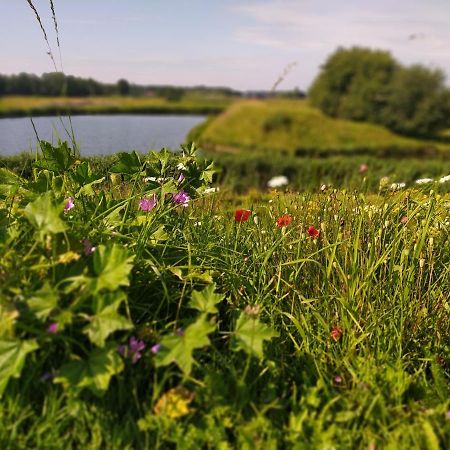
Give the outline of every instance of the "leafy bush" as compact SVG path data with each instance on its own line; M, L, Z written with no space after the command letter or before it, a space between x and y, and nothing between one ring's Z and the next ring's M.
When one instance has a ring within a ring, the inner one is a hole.
M431 70L418 65L407 68L403 67L387 52L356 47L349 49L340 48L329 57L309 90L309 96L313 105L318 106L326 115L354 120L378 123L402 134L420 136L429 136L448 126L450 110L449 93L445 86L443 73L438 70Z

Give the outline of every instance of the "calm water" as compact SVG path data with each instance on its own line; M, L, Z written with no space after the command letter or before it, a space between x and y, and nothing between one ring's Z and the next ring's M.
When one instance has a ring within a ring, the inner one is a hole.
M118 151L135 150L145 152L149 150L159 150L163 147L176 149L183 143L188 132L196 125L206 118L202 116L112 115L78 116L72 117L72 125L81 154L85 156L94 155L107 155ZM37 141L31 122L28 118L15 118L11 119L0 119L0 155L12 155L35 148ZM50 142L57 142L58 135L63 140L70 141L64 127L70 130L69 119L62 117L63 125L58 117L40 117L33 119L40 139L46 140Z

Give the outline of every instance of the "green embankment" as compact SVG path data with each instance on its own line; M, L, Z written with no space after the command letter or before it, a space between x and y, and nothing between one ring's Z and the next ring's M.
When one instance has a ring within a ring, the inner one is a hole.
M206 114L216 114L222 111L231 103L232 99L220 96L204 96L187 94L178 101L170 101L164 98L152 97L122 97L118 96L110 97L50 97L28 96L10 96L0 97L0 117L15 117L63 114L69 113L73 115L80 114Z
M333 154L369 154L375 156L435 156L450 152L450 139L446 135L434 140L422 140L400 136L378 125L331 118L324 115L317 109L313 108L304 100L244 100L235 103L221 114L196 128L189 136L207 150L217 153L238 153L242 151L257 153L276 151L286 155L306 156L325 156Z

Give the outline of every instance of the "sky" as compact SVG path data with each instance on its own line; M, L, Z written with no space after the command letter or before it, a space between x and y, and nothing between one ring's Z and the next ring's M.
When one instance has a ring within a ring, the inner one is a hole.
M287 71L278 89L307 89L325 60L338 46L349 47L355 45L388 50L403 64L417 63L444 70L450 85L450 0L54 0L60 38L63 70L67 74L93 78L106 82L116 82L120 77L139 84L169 84L185 86L225 86L241 90L270 89L282 73ZM39 74L54 71L41 30L26 0L0 0L0 74L27 72ZM33 0L42 19L59 69L61 67L51 15L49 0Z

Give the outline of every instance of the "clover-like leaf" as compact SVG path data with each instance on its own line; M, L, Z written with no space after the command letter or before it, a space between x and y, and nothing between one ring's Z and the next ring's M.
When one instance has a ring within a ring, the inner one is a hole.
M214 314L218 312L216 305L224 298L224 294L217 294L213 292L216 288L216 283L209 285L201 291L194 290L192 293L191 300L189 303L190 307L199 311L203 313L209 313Z
M39 196L36 200L28 204L25 208L24 213L27 218L37 230L41 238L48 233L57 233L65 231L66 227L63 221L60 217L62 210L58 210L53 201L52 194L50 191Z
M208 335L213 332L215 328L215 324L208 321L206 315L201 315L196 321L186 328L185 332L178 333L165 336L161 342L161 347L155 358L156 367L168 365L174 361L186 375L190 374L194 360L193 355L193 350L204 347L210 344Z
M26 360L27 355L39 347L35 340L0 340L0 396L2 395L10 378L19 378Z
M102 299L96 302L99 305L95 315L90 318L90 323L84 328L83 332L88 335L90 341L99 347L103 347L108 336L118 330L122 330L131 329L133 326L130 320L125 317L117 311L126 298L125 294L120 291L112 293L108 293L101 295Z
M242 350L259 358L263 358L263 342L279 335L278 333L270 327L259 321L259 319L242 312L237 320L234 334L237 344L237 350Z
M115 290L121 286L129 286L129 277L132 267L132 262L135 256L129 256L127 250L118 245L115 244L107 247L101 244L93 254L93 262L95 277L91 279L91 287L96 293L102 289L106 289L111 291Z
M60 368L58 376L54 379L55 383L60 383L67 389L77 391L87 388L92 391L95 395L102 396L109 386L111 378L122 371L124 366L122 359L119 354L115 343L110 343L103 348L97 348L91 351L91 352L86 360L77 360L66 363Z

